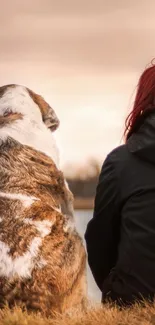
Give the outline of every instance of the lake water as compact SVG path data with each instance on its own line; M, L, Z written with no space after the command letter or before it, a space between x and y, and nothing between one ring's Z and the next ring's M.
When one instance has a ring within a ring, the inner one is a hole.
M75 216L76 226L79 233L82 237L84 239L84 235L87 225L88 221L92 218L92 214L93 214L92 210L76 210L75 212ZM101 293L94 281L93 277L88 265L87 266L87 273L88 289L88 293L89 297L97 301L101 301ZM85 245L85 241L84 240L84 245Z

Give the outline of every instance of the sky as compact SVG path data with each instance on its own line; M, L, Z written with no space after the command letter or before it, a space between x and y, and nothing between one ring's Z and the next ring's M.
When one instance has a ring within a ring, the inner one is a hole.
M60 120L60 128L55 134L62 152L61 161L63 168L69 164L74 166L86 164L92 158L103 161L108 152L121 143L125 117L132 107L136 86L141 73L155 55L155 0L149 0L39 0L13 0L1 1L0 22L0 85L11 83L23 84L42 95L55 110Z

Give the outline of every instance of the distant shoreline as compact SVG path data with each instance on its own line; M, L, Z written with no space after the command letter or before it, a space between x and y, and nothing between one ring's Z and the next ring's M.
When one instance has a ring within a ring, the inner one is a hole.
M94 198L84 198L76 197L74 200L74 209L76 209L89 210L94 208Z

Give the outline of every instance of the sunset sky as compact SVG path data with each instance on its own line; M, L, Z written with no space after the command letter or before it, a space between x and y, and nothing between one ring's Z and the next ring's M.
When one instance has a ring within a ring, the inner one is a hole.
M132 104L134 97L131 98L136 86L139 75L155 55L155 0L47 0L13 0L15 1L5 0L0 12L0 84L14 83L23 84L43 95L55 110L61 121L60 128L56 135L63 151L62 164L65 165L70 162L85 164L89 158L94 157L100 160L104 160L106 154L116 146L120 144L123 130L123 125L125 117Z

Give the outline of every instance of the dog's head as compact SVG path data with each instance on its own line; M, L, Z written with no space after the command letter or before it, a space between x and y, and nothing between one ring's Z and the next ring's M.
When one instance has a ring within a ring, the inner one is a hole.
M34 92L26 87L13 84L0 87L0 128L12 123L15 121L20 120L26 118L33 122L35 126L35 124L42 122L53 132L58 128L59 124L59 120L55 112L44 99L44 98Z

